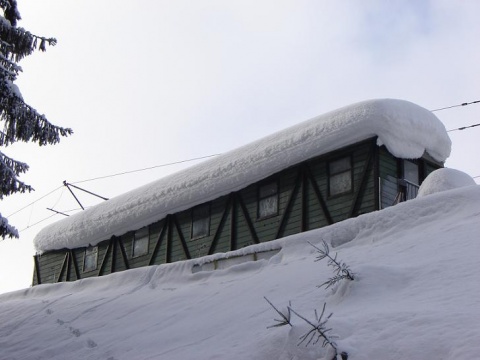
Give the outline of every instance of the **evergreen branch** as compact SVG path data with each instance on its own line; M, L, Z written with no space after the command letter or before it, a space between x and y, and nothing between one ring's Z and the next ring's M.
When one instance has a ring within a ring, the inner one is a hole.
M10 238L18 238L19 236L17 229L9 224L7 219L3 217L2 216L0 212L0 237L4 238L8 236Z
M27 171L28 169L28 165L24 163L12 159L1 152L0 153L0 201L5 196L7 196L17 192L22 193L29 192L33 191L33 188L18 179L18 175Z
M265 297L264 298L270 305L282 318L282 320L276 319L273 320L279 323L266 327L269 328L278 327L287 325L287 324L293 327L290 320L291 318L291 302L289 302L289 306L287 308L287 313L285 314L283 313L279 310Z
M15 94L4 81L3 87L0 82L0 91L4 93L8 92L4 98L0 99L0 121L4 121L4 129L3 144L8 145L17 141L27 142L32 141L37 143L41 146L49 144L55 144L59 142L61 136L71 135L74 131L69 128L64 128L53 125L42 115L38 114L36 110L24 102L19 96L19 94Z
M328 244L323 240L323 250L309 242L308 243L317 250L318 255L314 261L319 261L325 258L329 258L328 265L334 268L335 276L318 286L319 287L326 285L327 289L341 280L346 279L353 281L354 279L354 274L346 263L337 260L337 253L333 258L330 254L330 250Z
M17 27L9 23L0 17L0 37L3 41L3 45L2 52L6 57L10 57L15 63L34 52L35 50L46 51L46 45L55 46L58 41L54 38L49 38L36 35L33 34L20 27Z

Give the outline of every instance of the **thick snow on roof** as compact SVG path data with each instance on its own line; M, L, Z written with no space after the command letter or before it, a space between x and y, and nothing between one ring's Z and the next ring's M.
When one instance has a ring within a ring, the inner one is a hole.
M447 168L441 168L443 169L438 169L429 174L420 187L418 194L419 197L466 186L472 186L476 184L473 178L469 175L461 171L453 169Z
M169 214L175 213L245 187L292 165L375 136L379 145L385 145L392 154L400 158L420 158L426 152L438 161L443 162L450 155L451 143L444 126L433 113L408 101L389 99L380 99L361 102L327 113L278 132L185 170L176 173L119 196L46 227L34 239L35 248L40 252L63 248L74 248L89 245L94 245L115 235L121 235L131 230L135 230L159 220Z

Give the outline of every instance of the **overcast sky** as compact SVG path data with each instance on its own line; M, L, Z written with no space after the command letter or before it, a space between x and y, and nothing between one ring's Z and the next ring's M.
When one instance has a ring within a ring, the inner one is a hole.
M29 164L31 168L22 179L37 189L33 194L11 196L0 204L0 210L20 231L20 240L0 241L0 292L29 286L32 275L32 241L36 233L48 223L63 218L45 208L68 211L79 207L62 184L64 179L72 183L114 174L222 153L281 129L345 105L372 98L395 98L409 100L430 110L480 100L480 24L480 2L476 0L346 1L247 1L83 0L17 0L23 20L18 24L35 34L57 37L58 45L34 54L21 62L24 71L17 83L26 101L55 124L74 129L74 135L53 146L40 148L32 144L16 144L4 150L6 154ZM196 163L192 162L124 175L77 183L81 187L109 198ZM462 170L473 176L480 176L480 126L466 130L449 132L454 146L446 166ZM480 123L480 103L436 112L448 130ZM83 206L91 206L103 200L76 191Z

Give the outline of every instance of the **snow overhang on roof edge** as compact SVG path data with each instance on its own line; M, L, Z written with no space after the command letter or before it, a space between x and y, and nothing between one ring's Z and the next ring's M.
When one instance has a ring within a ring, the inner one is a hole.
M426 152L439 162L444 162L450 154L451 142L444 126L432 112L408 101L392 99L379 99L361 102L329 112L263 138L192 167L173 174L116 197L50 225L41 230L34 239L34 245L38 253L50 250L65 248L74 248L98 244L114 235L118 236L150 224L172 214L238 190L295 164L312 158L376 136L378 146L384 145L396 157L413 159L421 157Z

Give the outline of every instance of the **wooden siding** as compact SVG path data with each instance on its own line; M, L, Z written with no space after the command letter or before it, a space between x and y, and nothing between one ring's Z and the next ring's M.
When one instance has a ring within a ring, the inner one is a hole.
M376 178L376 174L384 175L396 171L395 158L389 158L385 149L380 148L380 157L374 138L360 143L302 163L282 171L256 184L249 185L243 189L210 201L210 226L208 235L200 238L192 239L191 234L192 209L188 209L175 214L171 214L149 226L149 237L148 254L132 258L133 231L118 237L113 237L98 244L97 270L83 273L83 267L85 248L56 250L35 257L35 268L33 284L69 281L92 276L99 276L132 268L165 263L200 257L210 254L238 249L253 244L272 240L305 231L325 226L345 219L376 210L378 201ZM352 191L335 196L328 197L328 161L350 155L352 162ZM278 184L278 215L260 219L257 217L258 185L275 180ZM379 162L381 169L376 169Z

